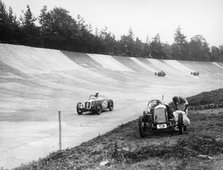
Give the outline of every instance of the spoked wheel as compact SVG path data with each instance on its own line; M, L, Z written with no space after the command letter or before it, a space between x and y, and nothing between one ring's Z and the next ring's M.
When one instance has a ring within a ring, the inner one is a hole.
M108 107L110 111L112 111L114 107L114 103L111 99L108 104Z
M102 108L99 104L96 109L96 114L99 115L100 115L102 111Z
M77 102L76 110L79 116L80 115L82 114L82 110L81 107L82 103L80 101L78 104Z
M138 120L139 130L140 137L143 138L146 136L146 123L143 119L143 116L140 116Z
M182 134L183 132L184 127L183 120L183 115L181 112L178 116L178 124L179 134Z

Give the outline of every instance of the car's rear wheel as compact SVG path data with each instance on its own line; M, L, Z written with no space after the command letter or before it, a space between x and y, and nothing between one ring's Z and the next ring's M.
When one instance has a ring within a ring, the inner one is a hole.
M108 107L110 111L112 111L114 107L114 103L111 99L108 104Z
M181 113L179 113L178 118L178 122L177 126L178 124L179 134L181 134L183 133L184 124L183 126L183 114Z
M82 114L82 110L81 107L82 103L80 102L78 102L76 108L76 110L79 116L80 115Z
M100 115L102 111L102 108L99 104L96 109L96 114L99 115Z
M140 116L138 120L139 132L141 138L144 138L146 135L146 123L143 118L143 116Z

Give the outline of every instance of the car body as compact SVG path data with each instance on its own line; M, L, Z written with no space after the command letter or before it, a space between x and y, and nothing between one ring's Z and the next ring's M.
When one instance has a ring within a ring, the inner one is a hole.
M145 137L148 132L151 132L155 130L172 129L176 129L177 126L180 134L184 128L185 131L186 129L186 127L184 127L183 122L183 115L181 114L178 115L178 121L176 122L173 114L172 111L169 106L164 104L159 100L155 100L157 99L153 100L150 100L147 105L146 109L143 111L143 115L139 117L138 122L140 135L141 137Z
M84 102L84 104L80 102L78 102L76 108L78 115L80 115L84 112L89 112L87 111L94 112L99 115L103 110L108 109L111 111L113 110L114 104L113 100L112 99L108 99L106 96L102 95L90 95L88 100Z
M163 71L159 71L161 72L155 72L154 74L158 76L163 76L163 77L167 74Z
M198 76L199 76L199 72L191 72L191 75Z

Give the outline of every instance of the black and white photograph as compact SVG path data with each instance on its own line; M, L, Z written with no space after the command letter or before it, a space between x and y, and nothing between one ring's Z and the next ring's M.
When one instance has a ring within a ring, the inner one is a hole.
M223 0L0 0L0 170L223 170Z

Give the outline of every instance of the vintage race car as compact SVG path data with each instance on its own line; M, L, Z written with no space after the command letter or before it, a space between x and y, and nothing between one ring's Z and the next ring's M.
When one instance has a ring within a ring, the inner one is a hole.
M180 113L178 116L177 122L169 106L164 104L159 100L152 100L150 101L149 101L145 110L143 111L143 115L139 117L138 122L139 128L139 132L141 137L144 137L151 132L155 130L171 129L175 130L177 129L181 135L184 129L185 130L186 130L186 126L184 126L183 119L183 114Z
M159 71L161 72L155 72L154 74L158 76L165 76L167 74L163 71Z
M198 76L199 76L199 72L191 72L191 75Z
M96 113L98 115L100 115L103 110L108 109L111 111L113 110L114 104L113 100L107 98L106 96L102 95L90 95L88 100L83 104L80 102L78 102L76 106L76 110L78 114L79 115L80 115L84 112L88 112L88 111Z

